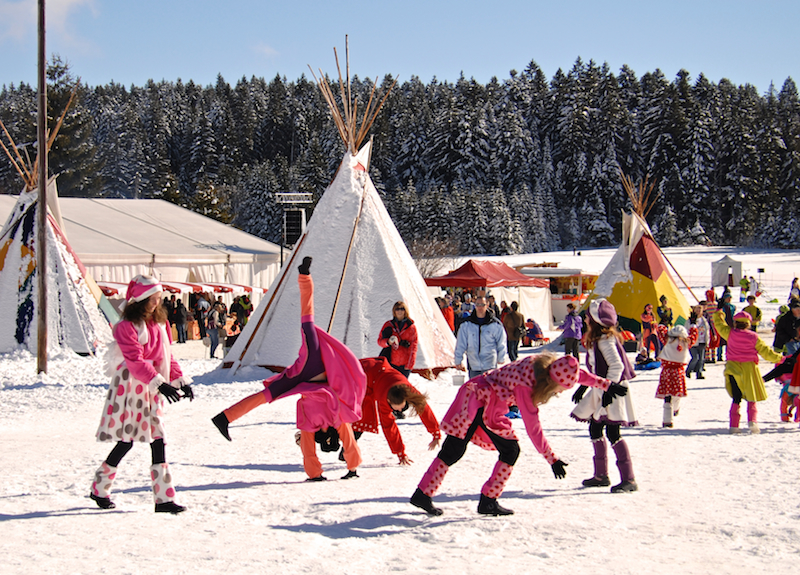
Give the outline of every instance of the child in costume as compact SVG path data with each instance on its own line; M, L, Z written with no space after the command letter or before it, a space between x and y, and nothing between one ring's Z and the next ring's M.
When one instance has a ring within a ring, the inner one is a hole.
M633 472L631 457L627 444L620 436L620 426L633 426L637 424L630 395L615 396L596 388L592 389L586 394L587 387L581 386L572 397L573 401L577 404L571 415L578 421L589 422L589 433L594 447L594 477L582 481L585 487L603 487L611 485L608 473L607 444L603 436L603 427L617 458L617 464L622 481L611 489L611 493L632 492L638 489ZM634 369L629 362L616 329L617 315L614 305L601 297L591 302L587 316L589 320L589 328L586 335L587 363L589 371L627 388L629 380L635 377Z
M473 378L461 386L453 403L442 421L441 428L447 435L440 451L427 470L410 500L411 504L424 510L430 515L441 515L443 511L433 505L432 498L439 488L449 468L462 458L470 441L487 450L496 449L500 454L490 479L482 486L478 513L488 515L510 515L514 512L498 504L497 499L501 494L520 452L519 443L511 422L505 415L512 402L518 406L528 434L535 447L551 466L555 477L560 479L566 476L565 463L555 455L544 436L539 419L539 406L558 393L573 386L577 382L604 390L613 395L626 393L628 389L592 375L579 367L578 361L571 355L556 360L554 354L545 353L535 356L529 356Z
M775 363L781 359L781 354L776 352L759 338L757 334L749 329L751 318L747 312L740 312L733 316L733 329L726 323L724 310L721 309L714 314L714 323L722 338L726 339L728 343L727 361L724 374L726 378L726 388L732 399L729 417L731 433L739 433L740 413L740 405L742 398L747 401L747 413L750 432L755 434L760 432L757 422L757 402L767 399L767 394L761 374L758 368L758 355L766 360Z
M662 346L659 357L662 367L656 397L664 400L663 417L662 427L669 428L673 427L673 416L678 414L680 398L687 396L686 388L685 369L691 357L690 350L698 338L698 329L694 326L690 327L689 333L681 324L668 329L665 325L657 325L657 334Z
M106 357L108 374L112 376L97 435L98 442L117 442L109 455L97 470L91 488L90 496L101 509L114 509L115 505L110 498L110 491L120 462L132 448L134 441L150 443L152 462L150 473L155 503L155 512L180 513L186 509L174 502L175 491L172 485L172 477L165 456L163 413L164 397L172 404L185 397L193 400L193 394L170 350L171 340L170 330L166 328L167 314L161 302L162 286L153 277L138 275L129 283L122 318L113 328L114 341Z
M432 450L439 445L440 437L439 424L431 408L427 403L427 398L411 385L405 376L390 365L385 357L360 359L360 362L366 375L366 392L362 405L362 418L352 426L357 440L363 432L378 433L378 422L393 453L398 456L400 465L408 465L413 462L406 454L405 447L397 426L395 417L393 412L402 411L409 405L413 408L413 413L418 414L424 425L433 438L427 449Z
M301 394L297 404L297 426L301 431L300 444L304 460L304 469L310 481L323 481L322 468L316 453L315 434L329 442L336 432L343 445L348 472L343 478L357 477L356 468L361 464L361 454L353 435L351 424L361 418L361 405L364 397L366 385L364 372L358 360L346 346L315 325L313 300L314 286L309 270L312 258L306 257L298 268L301 303L301 326L303 341L298 358L293 365L263 382L265 389L244 399L215 416L212 421L226 439L231 440L228 429L229 424L259 406L290 395Z

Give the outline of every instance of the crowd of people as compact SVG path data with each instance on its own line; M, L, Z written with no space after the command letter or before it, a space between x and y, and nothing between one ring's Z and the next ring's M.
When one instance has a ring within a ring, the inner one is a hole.
M628 386L640 365L658 359L661 370L655 396L664 403L663 427L672 427L691 374L703 379L704 363L724 359L718 350L725 348L724 386L731 398L729 432L740 433L741 403L745 401L749 432L758 434L757 403L766 399L765 379L781 380L781 419L800 414L800 291L794 279L787 305L776 320L773 346L764 343L756 332L763 317L755 295L745 292L746 307L736 312L727 287L716 301L712 290L677 323L667 296L661 296L657 308L648 303L642 313L637 362L631 363L624 348L615 307L605 298L594 299L580 314L571 303L563 325L564 354L560 358L550 351L518 357L518 344L530 332L516 302L496 304L490 295L465 293L438 299L444 318L456 334L454 365L465 363L468 377L439 423L424 395L408 379L416 363L418 335L411 311L403 301L397 301L378 335L379 357L358 359L344 344L314 324L314 285L310 270L312 258L306 257L298 268L302 345L295 363L264 381L261 389L212 417L212 424L231 442L230 425L257 407L297 395L297 437L308 482L326 481L317 451L338 451L348 470L342 479L356 479L363 457L357 441L364 432L378 433L379 426L400 466L412 464L396 422L407 413L418 416L432 437L427 449L441 448L411 495L410 504L434 516L444 512L432 502L450 468L464 456L469 442L498 453L498 461L480 491L477 512L486 515L510 515L514 512L498 502L521 451L511 419L520 417L536 450L546 459L556 479L565 479L567 463L557 456L545 437L538 410L554 396L574 387L572 418L587 424L593 451L594 474L581 482L585 488L610 487L609 443L615 457L620 479L610 490L613 494L638 491L631 452L620 431L638 424ZM163 405L195 397L172 354L170 323L181 324L190 313L175 296L161 300L162 288L156 279L138 275L129 285L122 320L114 327L107 372L112 377L97 434L97 440L116 443L95 473L89 495L101 509L115 508L111 493L118 466L135 442L149 442L152 458L150 473L156 512L181 513L186 508L176 503L172 475L165 456ZM212 342L211 357L230 313L239 330L249 314L240 299L228 310L220 298L212 303L201 296L191 303L193 315ZM779 364L762 379L757 358ZM585 368L580 367L580 349L585 350ZM185 335L185 327L177 330L179 342Z

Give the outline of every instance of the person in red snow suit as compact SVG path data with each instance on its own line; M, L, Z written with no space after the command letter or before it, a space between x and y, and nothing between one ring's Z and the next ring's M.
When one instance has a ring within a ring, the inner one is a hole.
M529 356L473 378L461 386L453 403L442 421L441 428L447 435L440 451L427 470L410 500L411 504L434 516L444 513L433 505L432 498L438 490L449 468L462 458L470 441L487 450L498 450L499 457L491 476L481 489L478 513L488 515L510 515L514 512L498 504L497 500L509 478L520 452L519 443L511 422L505 415L512 404L518 405L527 432L534 446L550 465L556 478L560 479L566 476L566 464L556 456L545 438L539 419L539 405L546 403L552 397L577 383L606 390L613 395L628 393L627 389L591 374L579 367L579 362L572 355L556 359L555 354L544 353L534 356Z
M413 321L409 316L405 302L397 301L393 306L392 312L393 318L385 323L377 340L378 345L385 350L381 355L388 358L391 366L407 377L413 368L415 363L418 344L416 328Z
M353 435L351 424L361 418L361 408L366 388L365 374L357 358L347 347L314 324L313 282L309 270L312 258L306 256L297 270L301 301L301 326L303 341L298 358L292 366L264 381L264 390L247 397L214 417L212 421L226 439L230 441L229 424L259 406L290 395L301 394L297 404L297 426L301 431L300 444L304 459L304 469L310 481L321 481L326 479L322 474L322 467L316 454L315 435L328 442L336 431L343 445L348 472L343 478L357 477L356 468L361 464L361 453Z
M406 454L403 440L399 431L393 411L402 411L410 403L414 413L418 414L426 428L433 438L427 449L432 450L438 446L441 437L438 422L424 395L411 385L406 377L391 366L385 357L360 359L360 363L365 371L367 384L366 392L362 405L362 418L352 426L357 440L363 432L378 433L379 424L393 454L398 455L399 465L408 465L414 462Z
M673 416L678 414L680 398L687 396L685 369L691 357L690 350L698 338L698 329L693 325L688 332L684 326L680 325L669 328L663 325L657 325L657 336L662 346L658 358L661 362L662 367L658 386L655 397L664 400L662 427L669 428L673 427Z
M166 329L166 311L161 302L162 286L155 278L140 275L133 278L128 286L122 318L113 328L114 340L106 357L108 374L112 376L96 439L102 442L116 441L115 446L95 474L89 497L102 509L112 509L116 507L110 498L110 491L120 462L132 448L134 441L150 443L152 458L150 473L155 503L155 512L180 513L187 508L175 503L175 492L169 467L166 462L163 417L164 397L171 404L183 398L193 399L193 392L171 352L171 330Z

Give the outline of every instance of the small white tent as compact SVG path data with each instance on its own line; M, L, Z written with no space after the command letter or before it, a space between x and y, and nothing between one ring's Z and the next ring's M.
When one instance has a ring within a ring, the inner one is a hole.
M739 282L742 278L742 262L734 259L727 255L717 261L711 263L711 287L724 286L738 286Z
M367 144L356 157L347 151L334 180L317 205L306 232L289 261L251 317L246 327L226 356L223 366L234 368L251 365L283 368L294 361L301 346L299 293L297 283L297 266L305 256L314 257L310 272L315 284L315 322L325 330L333 317L329 333L344 343L359 357L376 357L380 351L377 341L383 323L391 318L391 310L395 301L404 301L418 331L418 348L415 370L435 370L453 365L455 339L425 284L365 169L370 152Z

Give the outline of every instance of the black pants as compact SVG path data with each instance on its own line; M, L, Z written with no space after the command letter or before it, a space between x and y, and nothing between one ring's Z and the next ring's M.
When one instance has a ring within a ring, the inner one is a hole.
M731 394L733 403L740 404L742 400L743 395L735 379L732 375L728 375L731 389Z
M133 447L133 442L123 442L119 441L114 447L107 458L106 463L110 466L117 467L121 461ZM165 445L163 439L156 439L150 444L152 457L152 464L156 464L165 463Z
M608 424L599 422L591 421L589 427L590 439L595 440L602 438L603 427L606 426L606 435L609 441L613 444L620 440L621 436L619 424Z
M579 339L575 338L565 338L564 342L565 346L565 355L573 355L576 359L580 359L579 356Z
M437 457L448 466L451 466L461 459L465 453L468 444L478 427L484 430L498 451L499 455L499 460L513 467L520 453L519 442L516 440L503 438L488 429L485 425L482 418L484 409L482 408L478 410L475 418L463 439L448 434Z

